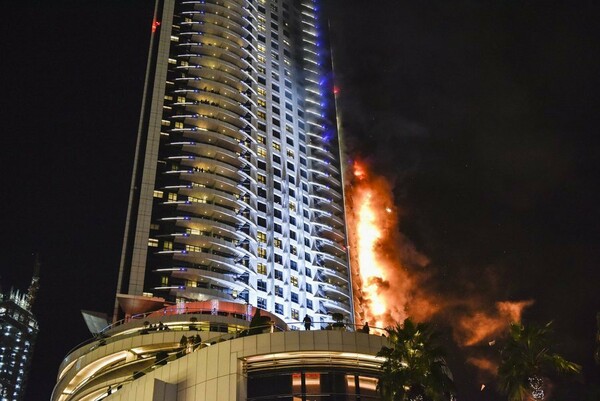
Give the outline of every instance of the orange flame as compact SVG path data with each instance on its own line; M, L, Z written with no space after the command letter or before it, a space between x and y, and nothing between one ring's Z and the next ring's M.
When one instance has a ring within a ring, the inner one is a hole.
M349 189L351 200L349 221L351 229L349 230L351 263L355 285L356 320L369 321L371 326L386 327L402 321L408 316L406 309L414 291L413 280L405 268L407 262L423 266L427 263L427 259L412 249L409 243L402 238L398 230L398 214L394 205L392 187L383 177L375 176L368 171L364 163L353 163L354 183ZM421 307L428 310L435 308L427 302L420 299Z
M427 289L425 279L436 279L425 268L430 261L415 249L411 242L399 232L398 210L394 204L393 188L387 180L370 172L366 164L355 162L352 166L353 181L346 189L348 204L348 233L355 311L357 324L366 321L373 327L387 327L400 323L409 315L417 321L431 320L434 315L452 325L455 341L462 347L471 347L480 345L485 341L491 346L495 344L495 338L502 335L510 323L520 321L523 310L533 304L533 300L514 302L493 302L489 290L484 288L480 294L442 295ZM485 377L496 372L496 363L482 355L472 355L476 348L469 348L467 362L477 367ZM467 282L466 286L472 290L474 284Z

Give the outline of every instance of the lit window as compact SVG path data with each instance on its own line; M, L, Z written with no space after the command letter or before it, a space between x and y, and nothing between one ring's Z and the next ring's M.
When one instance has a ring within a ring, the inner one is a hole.
M161 120L161 125L163 126L167 126L167 127L171 125L171 122L168 120L163 120L165 119Z
M265 148L259 147L258 146L257 151L258 156L265 158L266 158L267 154L267 152Z
M259 183L266 184L266 176L261 174L257 174L257 180Z
M262 135L257 135L257 142L262 144L266 144L266 137Z
M158 190L154 190L153 195L153 197L158 198L162 198L163 196L163 191Z
M287 152L287 156L291 158L294 158L294 151L290 149L288 149Z
M259 257L264 258L266 258L266 248L260 247L259 247L257 252Z
M258 51L262 53L264 53L266 49L266 47L262 44L259 43L257 46Z
M148 242L148 246L151 247L158 247L159 243L158 245L158 241L157 239L149 238Z
M259 106L266 107L266 101L263 99L258 98L257 101L257 103Z
M259 231L257 233L257 241L259 242L266 243L266 238L267 240L266 233Z
M161 279L161 285L165 286L169 285L169 277L167 276L162 276Z
M258 117L264 119L262 120L266 119L266 113L262 111L258 110L257 113Z
M274 141L272 145L273 147L276 151L280 151L281 149L281 147L279 143L275 142Z
M293 202L289 202L289 203L288 207L290 211L295 212L296 210L296 204Z
M291 276L290 281L293 286L298 287L298 277L294 276Z
M165 250L169 251L173 250L173 242L169 241L164 241L163 244L163 250Z
M299 319L299 311L295 309L291 309L291 315L292 319L298 321Z
M177 201L178 198L177 193L168 193L168 201L174 202Z
M265 275L267 274L267 270L266 265L262 263L258 263L257 266L257 273L260 274Z
M274 238L274 246L281 249L282 247L282 243L281 239L276 238L275 240Z

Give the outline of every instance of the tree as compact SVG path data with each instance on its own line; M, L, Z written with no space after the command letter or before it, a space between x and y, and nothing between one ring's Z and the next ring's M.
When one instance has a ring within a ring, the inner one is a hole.
M442 347L437 344L439 333L426 323L415 323L408 317L402 325L387 329L392 348L383 347L377 355L386 358L382 366L382 374L377 387L384 401L411 401L424 400L439 401L452 399L455 389L451 373L445 362L445 353Z
M560 374L580 374L581 366L568 361L561 356L550 351L550 336L552 321L541 327L534 325L525 326L520 323L514 323L510 326L508 339L501 351L501 362L498 369L498 383L500 391L508 396L508 401L544 400L550 380L549 376Z

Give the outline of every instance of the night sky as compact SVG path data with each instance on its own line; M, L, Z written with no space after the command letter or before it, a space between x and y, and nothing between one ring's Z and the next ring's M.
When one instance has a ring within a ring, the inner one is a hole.
M554 318L557 350L584 366L585 376L576 384L563 385L564 400L598 400L589 394L600 380L592 359L596 312L600 311L600 231L600 143L599 4L591 1L347 1L328 1L343 126L351 156L366 158L378 172L393 182L403 233L429 261L430 279L425 285L441 297L455 298L468 294L480 295L490 301L535 299L535 304L526 310L523 320L543 323ZM1 123L2 252L0 267L3 290L13 285L25 289L32 273L34 252L40 252L42 262L41 289L34 310L42 325L26 400L49 400L59 363L71 348L89 336L79 310L88 309L109 312L113 304L153 9L153 1L74 1L3 2L0 47ZM476 370L465 364L461 349L450 346L449 362L459 383L459 400L501 400L491 389L481 393Z

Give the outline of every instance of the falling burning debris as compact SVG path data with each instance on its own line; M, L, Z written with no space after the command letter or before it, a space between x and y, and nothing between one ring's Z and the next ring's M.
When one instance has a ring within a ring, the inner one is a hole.
M484 345L493 346L497 338L502 335L511 322L520 321L523 310L533 304L533 300L514 302L494 302L484 288L481 293L442 295L424 285L425 279L436 281L427 268L429 260L417 251L412 244L399 230L398 211L394 203L393 187L385 178L372 173L365 162L353 162L352 167L353 178L346 189L349 228L348 233L355 311L357 325L367 321L373 327L387 327L403 321L408 315L418 321L430 320L435 317L443 320L453 328L454 339L459 346L467 349L467 362L478 368L482 375L487 377L495 375L497 368L496 363L482 355L474 355L478 346Z

